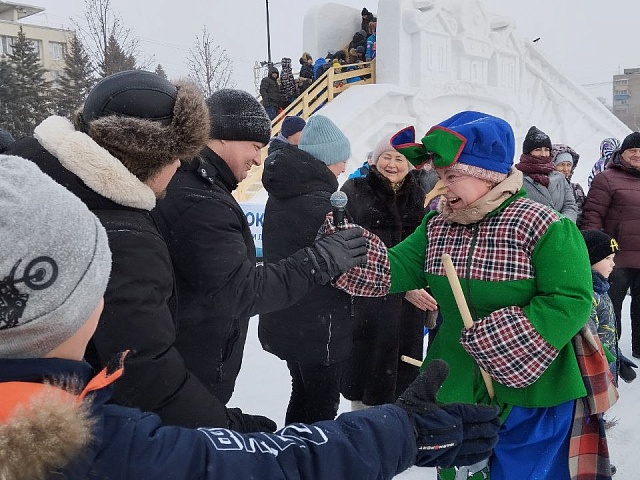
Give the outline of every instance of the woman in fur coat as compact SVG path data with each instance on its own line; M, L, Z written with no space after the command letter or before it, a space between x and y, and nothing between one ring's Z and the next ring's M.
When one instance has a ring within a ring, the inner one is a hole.
M351 401L354 409L394 401L417 375L418 368L400 361L401 354L420 359L423 355L423 331L425 312L412 305L401 293L378 298L353 297L355 318L353 352L343 377L342 394ZM362 226L380 237L387 247L393 247L416 229L425 213L423 202L425 193L417 181L417 172L403 155L395 151L387 137L376 146L372 154L372 164L366 176L347 180L341 189L349 196L346 211L349 221ZM435 302L425 290L418 290L407 294L415 296L431 310L436 308Z

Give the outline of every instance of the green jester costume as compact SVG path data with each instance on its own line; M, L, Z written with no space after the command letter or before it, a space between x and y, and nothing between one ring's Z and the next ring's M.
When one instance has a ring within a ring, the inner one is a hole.
M423 364L439 357L449 364L451 372L438 394L439 402L495 403L502 409L503 429L489 466L474 477L471 472L442 471L439 478L488 478L490 472L491 480L528 479L567 480L587 471L594 475L579 478L610 479L606 438L597 453L595 464L585 466L582 458L569 451L573 425L575 400L588 396L571 340L589 319L592 294L590 265L585 244L575 224L554 210L528 199L522 187L522 173L513 168L514 138L510 126L501 119L477 112L462 112L431 129L422 140L422 145L407 140L406 131L399 132L392 143L416 165L425 151L430 154L441 178L448 170L486 180L492 187L488 193L460 211L442 201L442 213L430 212L413 234L388 251L391 270L391 293L429 287L439 306L444 319ZM445 252L451 256L474 321L473 328L465 330L441 261ZM480 366L492 376L495 396L490 400L480 372Z

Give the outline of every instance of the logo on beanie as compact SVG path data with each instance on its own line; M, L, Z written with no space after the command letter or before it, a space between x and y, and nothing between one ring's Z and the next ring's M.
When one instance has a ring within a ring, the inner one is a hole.
M29 294L20 292L16 287L16 284L23 283L32 290L42 290L47 288L53 284L58 276L58 267L56 262L51 258L47 256L40 256L30 261L24 270L22 278L16 278L16 272L23 259L18 260L12 268L8 276L4 277L0 282L0 330L15 327L22 316L29 298Z
M614 238L611 238L610 245L611 251L614 252L619 251L619 246L617 242Z

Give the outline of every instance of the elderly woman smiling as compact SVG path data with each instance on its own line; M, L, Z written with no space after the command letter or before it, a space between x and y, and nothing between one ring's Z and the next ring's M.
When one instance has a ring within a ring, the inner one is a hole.
M423 288L408 293L410 304L402 293L381 298L353 297L353 306L355 318L353 348L352 355L345 370L342 385L342 392L355 409L394 401L418 374L418 368L399 361L401 355L422 358L423 340L424 310L435 310L436 301ZM390 143L390 137L384 137L372 151L372 165L367 176L348 180L341 188L349 197L346 213L349 220L360 225L379 236L388 248L396 245L414 231L420 223L425 213L423 202L425 193L417 181L418 171L411 165L404 155L396 151Z

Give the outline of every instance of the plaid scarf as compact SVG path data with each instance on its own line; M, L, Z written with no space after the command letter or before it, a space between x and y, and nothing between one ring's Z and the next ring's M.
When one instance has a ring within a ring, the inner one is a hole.
M572 342L587 392L587 396L576 401L573 424L571 434L569 456L569 467L572 480L611 480L609 455L602 414L617 402L618 396L601 343L597 335L594 335L586 325L578 334L573 337Z
M549 174L555 170L555 167L550 157L536 157L526 154L522 154L519 163L515 165L516 168L537 182L548 188L550 182L549 178Z
M368 260L365 266L352 268L347 272L335 278L330 282L333 286L351 295L366 297L381 297L387 295L391 284L390 264L388 259L386 246L378 236L359 226L351 223L344 223L336 227L333 223L333 212L328 212L324 224L320 227L319 235L326 235L334 233L339 230L355 227L362 228L364 232L363 237L367 238Z

